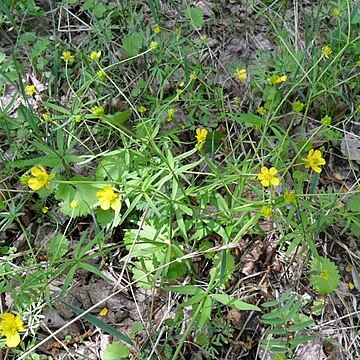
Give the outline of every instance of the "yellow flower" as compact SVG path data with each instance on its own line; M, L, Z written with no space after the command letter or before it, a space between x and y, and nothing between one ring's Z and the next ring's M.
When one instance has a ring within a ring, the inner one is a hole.
M153 50L157 49L158 47L158 43L156 41L152 41L150 44L150 49Z
M70 53L72 52L68 51L64 51L62 54L61 59L65 61L67 64L67 62L71 63L75 61L75 56Z
M45 206L45 207L42 208L42 213L46 214L47 212L48 214L49 208Z
M98 60L101 56L101 51L95 52L97 51L92 51L90 55L89 56L92 61L94 61Z
M201 146L202 145L205 143L207 135L208 135L208 131L207 129L203 129L197 128L196 130L196 134L197 144Z
M245 68L239 69L241 68L237 68L234 74L236 80L241 81L245 81L247 78L247 72Z
M325 58L329 58L329 57L332 53L332 49L328 46L324 46L322 49L322 54Z
M113 187L106 185L99 191L95 194L100 202L100 206L102 210L107 210L111 207L113 210L117 210L120 206L120 197L118 193L115 193Z
M25 90L27 95L31 96L35 94L36 94L37 90L36 92L36 89L34 85L26 85Z
M20 315L15 316L15 315L9 313L5 313L0 315L0 319L2 320L0 323L0 329L1 335L6 337L6 345L9 347L16 347L20 342L20 337L19 332L21 331L25 331L22 320L21 321Z
M207 41L207 35L202 35L200 38L200 39L202 43L206 43Z
M261 171L258 175L258 179L260 180L262 185L265 187L267 187L271 185L274 186L278 186L280 182L280 180L275 176L277 173L277 172L276 168L272 167L269 170L266 166L262 166L264 167L261 167Z
M153 30L155 34L159 34L161 32L161 28L159 24L155 24L154 28L153 29Z
M262 216L266 218L271 218L272 214L272 208L268 206L264 206L264 208L263 206L260 212L261 216Z
M42 165L41 165L37 167L33 167L31 170L32 177L30 177L27 184L32 190L36 191L44 187L49 190L50 186L49 181L56 175L52 174L48 174L45 169Z
M177 95L179 95L183 94L184 90L179 88L177 88L176 91Z
M327 163L326 162L322 157L322 155L320 151L318 150L311 149L308 154L307 157L302 159L304 162L305 160L305 168L309 168L311 167L315 172L319 173L323 170L320 167L320 165L324 165Z
M279 84L286 81L287 79L287 75L281 75L283 76L276 75L271 76L268 80L270 83L275 84Z
M74 209L78 208L79 204L79 201L77 200L72 200L70 204L70 208L73 209Z
M257 112L261 115L263 116L264 114L265 116L266 110L263 106L259 107L258 106Z
M92 106L91 112L92 110L92 115L96 116L97 117L102 117L104 114L104 108L96 106L94 106L93 108Z
M105 307L99 312L100 317L101 316L102 317L106 316L109 310Z

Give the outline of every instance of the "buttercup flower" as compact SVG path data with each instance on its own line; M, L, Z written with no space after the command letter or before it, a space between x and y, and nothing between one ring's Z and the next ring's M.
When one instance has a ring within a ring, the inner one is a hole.
M281 75L283 76L276 75L271 76L268 80L270 83L275 84L279 84L286 81L287 79L287 75Z
M107 210L111 207L113 210L117 210L120 206L120 195L117 193L115 193L113 187L106 185L100 190L95 194L100 202L100 206L102 210Z
M302 159L304 162L305 160L305 168L309 168L311 167L315 172L319 173L323 170L320 167L320 165L325 165L326 163L325 159L322 158L322 155L320 151L318 150L311 149L308 154L307 157Z
M92 51L90 55L89 56L92 61L94 61L98 60L101 56L101 51L95 52L97 51Z
M263 206L260 212L261 216L265 218L271 218L272 214L272 208L268 206L264 206L264 208Z
M109 310L105 307L99 312L99 314L102 318L103 317L107 315Z
M208 135L208 131L207 129L203 129L197 128L196 130L196 134L197 144L201 146L202 145L205 143L207 135Z
M241 81L245 81L247 78L247 72L245 68L237 68L234 74L236 80Z
M48 214L49 208L46 206L42 208L42 213L46 214L47 212Z
M280 184L280 180L275 176L277 173L277 169L273 167L272 166L269 170L266 166L262 166L264 167L261 167L261 171L258 175L258 179L260 180L262 185L265 187L267 187L271 185L273 186L277 186Z
M91 112L92 110L92 115L96 116L97 117L102 117L104 114L104 108L102 107L94 106L93 108L92 106Z
M152 41L150 44L150 49L153 50L157 49L158 47L158 43L156 41Z
M37 92L35 86L33 85L26 85L25 90L26 94L30 96L34 95Z
M36 191L44 187L47 189L51 188L50 187L50 180L56 175L47 173L45 168L41 165L37 167L33 167L31 170L31 175L33 176L29 178L27 184L32 190Z
M61 59L65 61L67 64L67 62L71 63L75 61L75 56L70 53L72 52L68 51L64 51L62 54Z
M322 54L325 58L329 58L332 53L332 49L328 46L324 46L322 49Z
M159 24L155 24L154 28L153 29L153 30L155 34L159 34L161 32L161 28Z
M263 106L259 107L258 106L257 112L261 115L263 116L264 114L265 116L266 110Z
M18 332L25 331L23 323L19 315L16 316L10 313L5 313L0 315L1 322L0 323L0 329L1 335L6 337L6 345L9 347L16 347L20 342L20 336Z

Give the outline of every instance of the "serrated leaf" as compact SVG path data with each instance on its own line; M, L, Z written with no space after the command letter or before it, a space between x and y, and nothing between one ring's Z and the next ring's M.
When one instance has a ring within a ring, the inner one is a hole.
M69 248L69 240L63 235L59 234L52 238L47 245L47 251L48 253L53 259L55 261L59 259L65 255L68 252Z
M118 154L104 157L100 162L97 168L96 172L96 176L98 179L105 180L105 179L113 181L118 181L128 169L128 163L127 154L125 151Z
M118 342L117 343L113 343L108 345L104 353L103 360L117 360L119 359L128 357L130 353L129 349L123 344Z
M90 179L86 178L76 177L71 179L74 183L70 184L64 183L59 185L55 193L55 198L63 201L59 203L61 212L65 215L74 217L83 216L87 215L92 213L92 209L94 204L98 202L96 194L99 188L94 187L93 185L88 183ZM70 207L70 205L73 201L77 201L77 207L75 208ZM81 181L86 181L86 183L81 183Z
M192 26L196 29L201 29L204 23L204 13L201 9L193 7L188 7L185 12L185 16L191 21Z
M313 287L321 294L326 294L330 293L336 289L339 283L340 278L338 270L335 264L327 258L320 257L318 258L314 258L311 264L311 271L310 282Z
M128 56L132 57L137 55L143 45L144 38L143 33L139 32L132 32L123 37L123 41L122 43L123 49L126 53Z
M234 308L238 310L260 311L261 311L261 309L255 305L249 304L245 302L235 298L229 295L223 294L213 294L209 295L215 300L223 304Z

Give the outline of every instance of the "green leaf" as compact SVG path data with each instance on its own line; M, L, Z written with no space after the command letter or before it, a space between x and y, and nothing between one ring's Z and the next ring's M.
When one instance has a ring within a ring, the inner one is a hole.
M123 41L122 43L123 49L126 53L128 56L132 57L137 55L143 45L144 39L143 33L141 32L132 32L123 37Z
M199 322L199 329L201 329L206 325L210 318L212 310L212 299L208 296L204 299L200 313Z
M63 257L69 250L69 240L63 235L57 235L51 239L47 245L47 251L48 253L53 259L55 261Z
M223 304L234 308L238 310L260 311L261 311L261 309L255 305L249 304L245 302L235 298L229 295L223 294L211 294L210 296L215 300Z
M170 286L166 286L165 289L166 291L170 291L175 292L179 294L186 295L193 295L198 294L200 293L205 294L205 291L201 288L197 286L193 285L174 285Z
M106 117L106 120L113 125L117 127L121 127L131 116L132 112L131 109L127 109L127 110L119 112L117 112L112 115Z
M110 283L114 282L110 279L99 270L99 269L92 265L88 263L82 262L80 262L78 266L83 269L87 271L97 275L104 280L109 283Z
M59 203L61 212L65 215L74 217L83 216L87 215L92 213L92 209L94 204L98 202L96 195L98 189L91 184L89 184L89 179L87 178L75 177L70 180L74 182L72 184L64 183L60 184L57 189L55 193L55 198L63 201ZM77 207L73 208L69 205L74 201L77 202ZM81 181L86 181L86 183L82 183Z
M351 196L349 200L348 199L348 204L347 204L349 211L356 212L360 212L360 194L356 194L352 196Z
M330 293L335 290L339 283L340 278L338 270L335 264L327 258L321 257L312 259L314 260L311 263L311 271L310 282L313 287L321 294L326 294Z
M113 343L108 345L104 353L103 360L117 360L119 359L128 357L130 353L129 349L123 344L118 342L119 343Z
M192 25L195 29L199 29L203 26L204 22L204 15L203 10L193 7L188 7L185 12L185 16L190 20Z
M111 156L105 156L100 162L97 168L96 173L96 178L103 180L107 179L113 181L117 181L121 179L123 175L128 169L128 160L129 162L127 151L122 152Z
M122 341L131 346L135 346L131 340L127 335L122 333L106 323L94 316L94 315L87 313L88 314L84 314L82 318L88 321L110 335ZM61 300L62 303L69 308L75 313L79 316L85 312L80 308L71 304L65 302Z
M233 117L236 122L241 125L252 126L264 126L266 123L266 119L265 119L254 114L249 113L247 114L243 114L236 116Z
M353 221L350 226L350 230L352 235L356 237L360 237L360 222L358 221L353 220Z

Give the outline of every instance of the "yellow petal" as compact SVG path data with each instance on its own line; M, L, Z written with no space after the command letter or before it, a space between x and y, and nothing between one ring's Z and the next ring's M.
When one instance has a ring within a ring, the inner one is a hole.
M280 181L277 177L273 177L271 180L271 185L276 186L278 186L280 182Z
M272 176L273 175L277 174L278 171L277 170L275 167L271 167L269 170L269 172Z
M113 210L117 210L120 206L120 199L118 198L114 200L111 202L111 207Z
M269 171L267 167L266 166L262 166L264 167L261 167L261 173L263 174L267 174Z
M35 178L30 178L28 182L28 186L33 190L36 191L42 188L43 184L44 183L40 182Z
M110 207L110 201L108 200L102 200L104 201L100 201L100 205L101 209L106 210L108 210Z
M16 332L14 332L6 336L6 345L9 347L17 347L20 342L20 337L18 333Z

